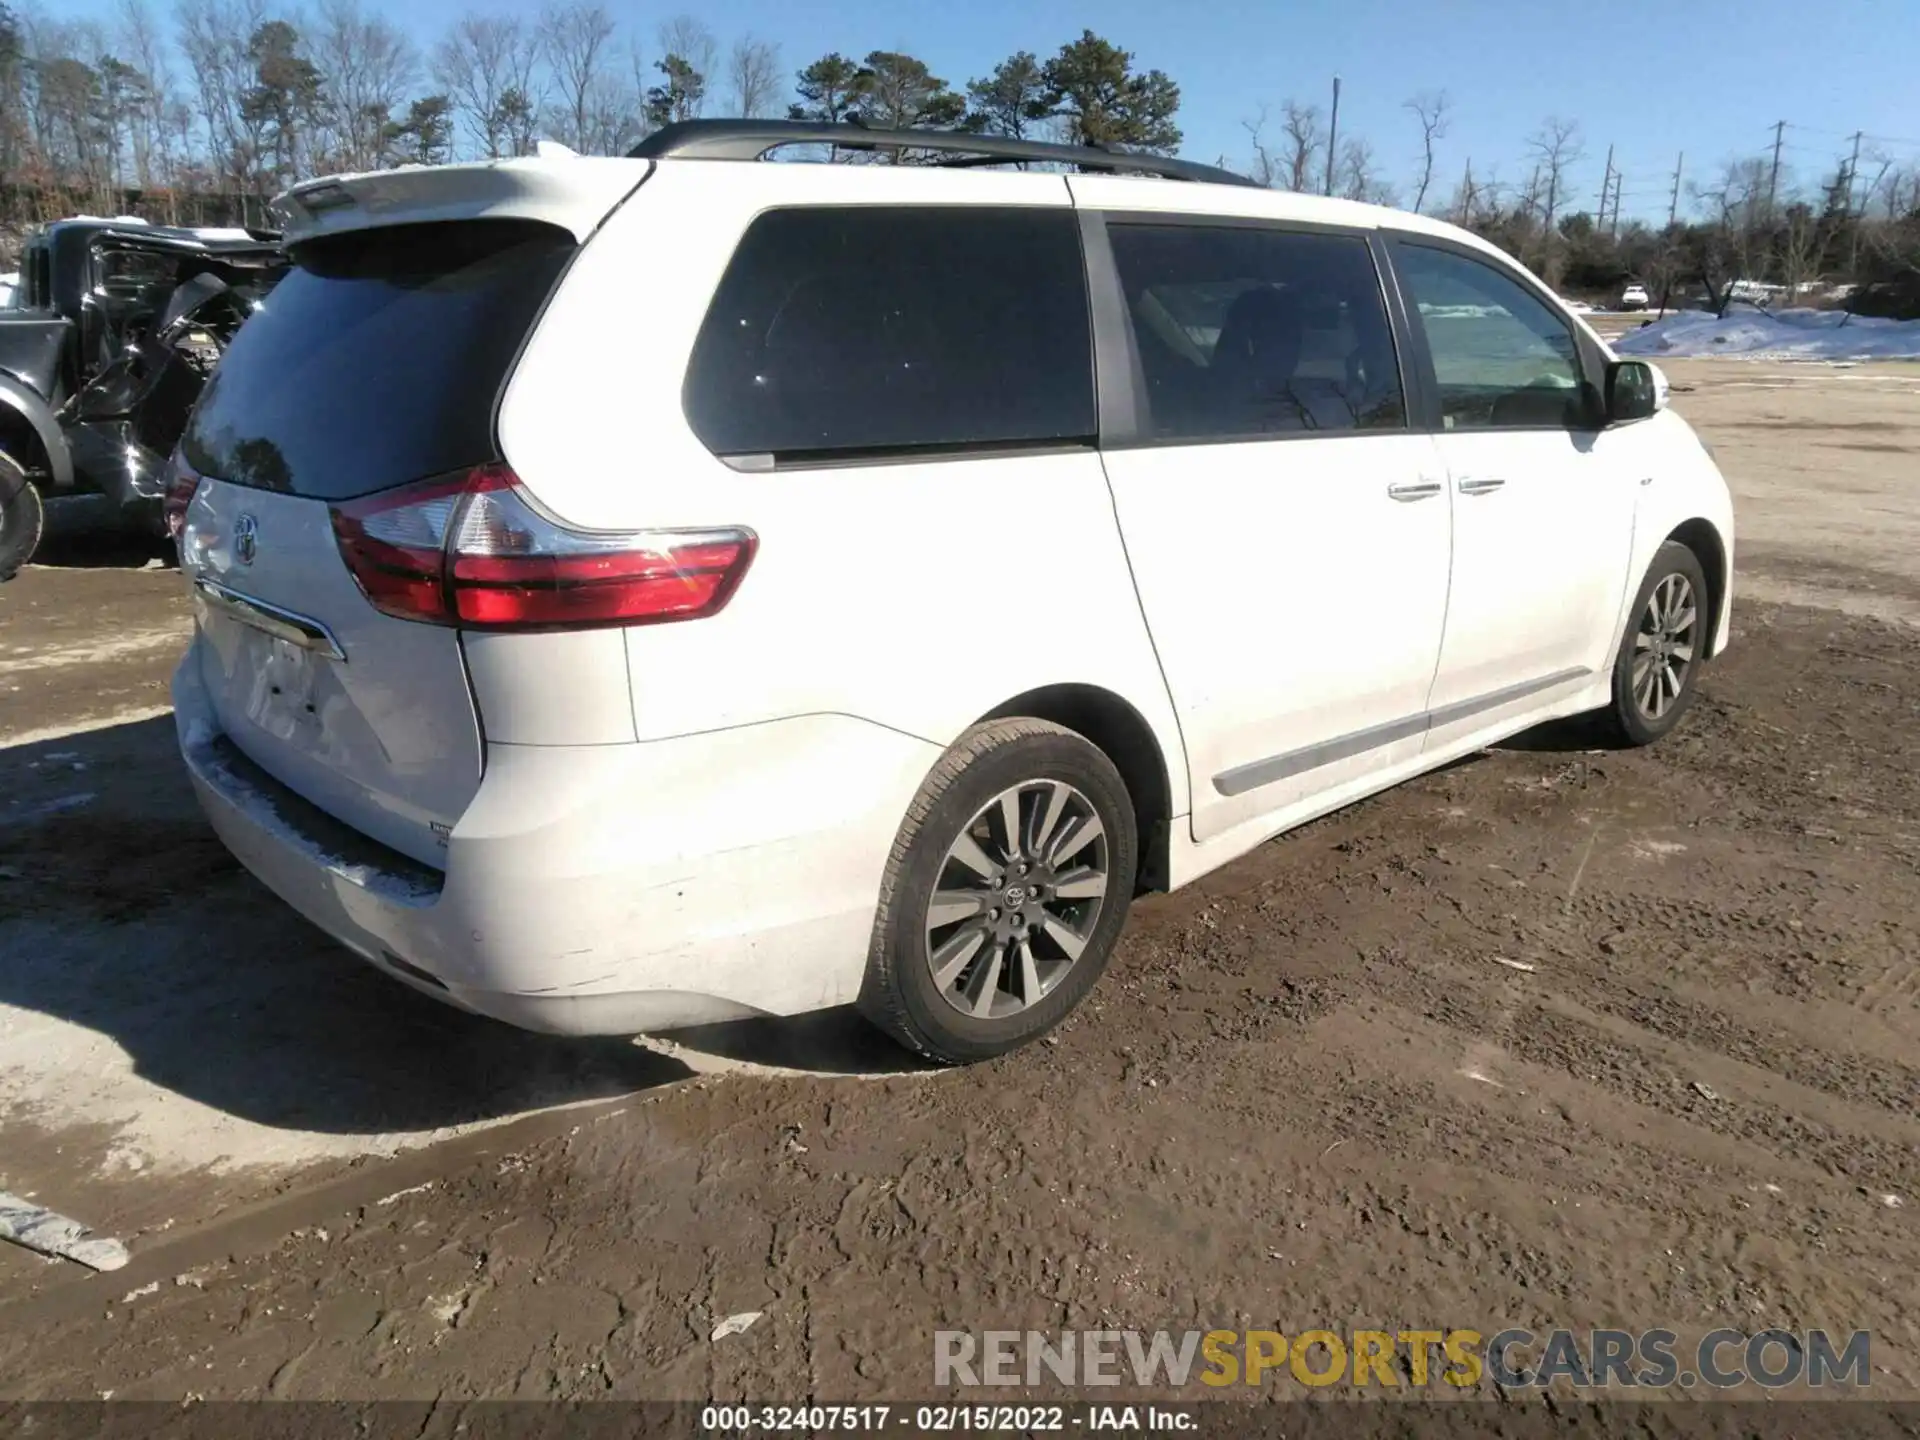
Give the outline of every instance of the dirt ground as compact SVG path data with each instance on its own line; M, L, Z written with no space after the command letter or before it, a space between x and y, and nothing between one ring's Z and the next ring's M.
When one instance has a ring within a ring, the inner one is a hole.
M1646 752L1600 751L1577 725L1532 735L1293 832L1181 894L1143 901L1093 1001L1043 1046L967 1071L922 1071L846 1016L712 1031L670 1044L547 1041L449 1012L386 981L317 937L239 872L198 820L171 756L164 681L188 618L176 576L74 541L0 592L0 1177L0 1184L128 1240L132 1264L108 1276L0 1250L0 1398L873 1398L929 1395L936 1329L1582 1327L1872 1330L1875 1395L1920 1398L1914 1274L1920 1266L1920 683L1920 367L1673 363L1676 402L1714 446L1738 493L1741 534L1733 643L1680 732ZM710 1339L722 1316L764 1312L744 1334Z

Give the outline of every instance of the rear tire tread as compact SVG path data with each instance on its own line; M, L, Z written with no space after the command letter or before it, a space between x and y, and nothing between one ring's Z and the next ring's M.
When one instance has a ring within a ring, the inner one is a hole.
M859 1007L869 1020L911 1051L938 1064L951 1065L979 1058L951 1052L923 1030L904 1005L890 941L896 912L915 845L939 804L959 781L979 763L1004 748L1030 739L1059 738L1086 746L1112 773L1112 782L1123 798L1126 789L1110 758L1079 733L1047 721L1022 716L982 722L964 733L934 766L908 810L891 848L883 874ZM1137 841L1127 847L1129 859L1137 865ZM1116 877L1130 889L1132 873ZM1133 819L1129 805L1126 818Z

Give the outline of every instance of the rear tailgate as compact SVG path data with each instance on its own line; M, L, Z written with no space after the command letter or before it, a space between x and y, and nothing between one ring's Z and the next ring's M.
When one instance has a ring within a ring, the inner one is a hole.
M195 588L201 674L224 732L251 760L307 800L391 848L430 865L443 864L445 837L471 800L481 777L481 737L457 629L384 614L372 605L337 544L333 512L339 505L495 461L494 407L521 344L578 245L572 230L540 220L492 216L412 225L386 211L383 224L353 226L294 245L294 268L238 333L205 391L180 446L180 464L201 477L181 533L182 564Z

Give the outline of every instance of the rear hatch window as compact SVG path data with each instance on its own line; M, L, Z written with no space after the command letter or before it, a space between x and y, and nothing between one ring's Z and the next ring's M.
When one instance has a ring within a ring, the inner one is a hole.
M241 485L326 501L347 500L497 458L492 424L498 396L519 349L576 247L570 233L535 222L481 220L384 228L314 241L294 251L295 266L240 330L204 392L182 443L183 457L198 473Z

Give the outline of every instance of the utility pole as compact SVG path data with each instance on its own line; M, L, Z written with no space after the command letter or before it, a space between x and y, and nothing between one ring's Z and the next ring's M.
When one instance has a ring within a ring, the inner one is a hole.
M1769 220L1774 216L1784 128L1787 122L1783 121L1776 122L1768 191L1767 213Z
M1330 197L1333 193L1337 137L1338 114L1341 88L1340 77L1336 74L1333 78L1332 98L1323 193Z
M1456 222L1464 225L1470 225L1473 219L1476 196L1473 180L1471 156L1466 161L1465 172L1462 184L1460 213Z
M1597 228L1604 228L1607 220L1607 207L1611 192L1613 176L1613 162L1614 146L1610 143L1608 148L1601 194Z
M1857 262L1860 224L1854 214L1853 198L1863 132L1856 131L1852 138L1852 153L1848 168L1847 181L1847 210L1849 222L1849 253L1848 276L1850 281L1857 277Z
M1677 204L1681 181L1684 159L1684 152L1680 152L1676 161L1676 166L1673 176L1668 226L1672 227L1676 222L1677 216Z
M1623 183L1623 174L1617 170L1614 175L1613 186L1613 203L1611 223L1609 231L1610 237L1617 240L1620 220L1620 206Z

